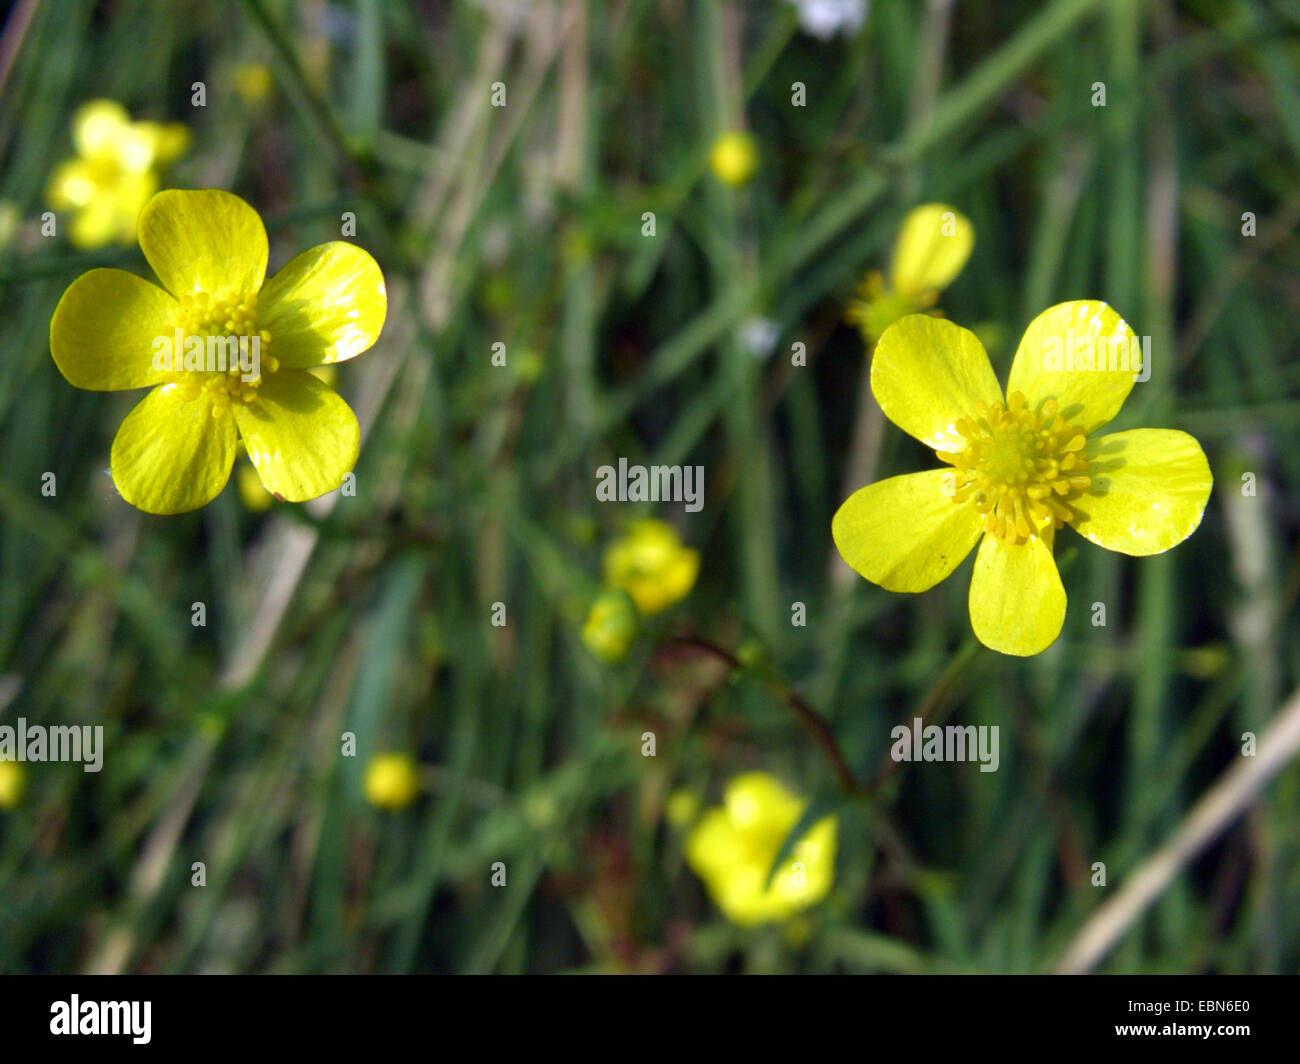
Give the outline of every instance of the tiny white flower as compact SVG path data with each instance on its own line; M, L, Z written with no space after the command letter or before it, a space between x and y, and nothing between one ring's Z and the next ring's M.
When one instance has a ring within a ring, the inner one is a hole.
M796 6L800 25L804 32L821 40L828 40L841 31L847 38L857 32L865 22L869 9L868 0L787 0Z
M738 339L741 346L755 359L765 360L772 354L780 335L780 324L773 319L758 317L746 319L740 325L738 331Z

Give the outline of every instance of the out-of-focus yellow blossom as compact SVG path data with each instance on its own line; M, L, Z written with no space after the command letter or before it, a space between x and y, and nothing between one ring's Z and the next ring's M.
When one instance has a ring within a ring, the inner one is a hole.
M859 299L849 306L847 318L859 327L868 342L875 342L893 322L908 314L927 311L936 303L940 292L954 280L969 259L974 243L974 229L967 218L948 205L933 203L916 207L905 217L896 241L887 280L877 271L870 272L858 290Z
M409 755L402 753L386 753L372 757L366 767L364 786L366 798L375 807L382 810L399 811L407 807L416 797L420 788L418 766Z
M709 165L716 178L725 184L734 187L743 186L751 180L758 166L758 151L756 142L752 136L745 132L736 131L723 134L714 143L710 151Z
M606 586L627 591L643 617L657 614L686 596L694 585L698 572L700 559L697 551L682 544L675 527L656 519L641 519L631 523L624 536L611 544L604 554L604 576Z
M979 543L968 600L972 629L982 644L1007 655L1037 655L1058 639L1066 612L1066 595L1053 554L1055 533L1067 525L1101 548L1139 557L1165 552L1192 535L1201 522L1214 479L1198 440L1176 429L1138 429L1102 434L1133 388L1142 355L1136 335L1118 314L1104 302L1082 300L1053 305L1030 322L1017 350L1004 396L985 351L973 333L941 319L911 314L890 327L877 345L870 372L871 390L887 418L932 449L949 468L896 476L856 490L834 515L831 534L842 557L858 574L889 591L925 592L950 574Z
M22 796L25 786L25 773L24 766L18 762L7 760L0 760L0 809L10 809L16 807Z
M103 99L87 102L73 115L73 140L77 155L56 167L47 186L47 198L53 209L75 212L67 233L74 246L89 248L112 243L130 243L136 239L138 216L159 187L161 171L189 148L189 130L181 123L132 122L126 110L115 101Z
M837 835L836 818L829 816L815 823L789 853L767 885L768 875L786 839L804 813L808 803L789 792L775 777L757 771L732 779L725 790L723 805L706 810L686 841L686 859L700 877L717 905L734 924L745 926L784 921L826 897L833 882Z
M339 488L359 454L359 425L349 405L308 370L355 357L374 345L386 318L386 290L380 267L365 250L341 240L303 251L267 281L268 237L258 212L240 198L222 190L166 190L152 198L140 216L140 245L163 288L121 269L94 269L75 280L63 294L50 323L51 354L62 375L75 387L106 391L152 388L119 427L110 454L113 481L126 502L152 514L173 514L193 510L211 501L228 482L241 437L265 489L289 502L306 501Z
M236 92L246 104L255 105L262 103L270 96L273 86L273 78L271 69L266 63L246 62L238 65L233 72L233 82Z
M609 663L621 662L626 656L639 631L639 621L634 603L626 592L616 589L603 592L594 600L582 629L582 641L597 658Z

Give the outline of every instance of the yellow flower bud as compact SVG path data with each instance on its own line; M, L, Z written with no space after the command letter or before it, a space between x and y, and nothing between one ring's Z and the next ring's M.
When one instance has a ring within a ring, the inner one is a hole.
M752 136L744 132L730 132L722 135L716 140L711 150L709 160L710 168L718 180L733 187L743 186L751 180L758 165L757 144Z
M408 806L418 794L420 787L417 765L409 755L402 753L387 753L372 757L366 768L364 787L367 800L378 809L398 811Z
M610 663L623 661L638 633L639 622L634 604L626 592L619 590L612 590L601 593L592 604L582 629L582 640L589 650L600 660Z
M16 807L22 796L25 786L25 770L22 764L14 761L0 760L0 809L10 809Z
M945 204L933 203L919 206L908 213L903 222L894 249L889 276L889 286L892 291L919 309L933 304L939 291L947 287L963 269L973 249L974 231L969 219Z

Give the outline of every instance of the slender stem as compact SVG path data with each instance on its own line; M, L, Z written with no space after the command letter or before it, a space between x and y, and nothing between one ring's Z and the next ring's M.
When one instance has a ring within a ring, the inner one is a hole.
M811 706L790 685L768 678L766 683L779 694L804 728L808 730L827 758L841 788L850 794L861 793L862 783L858 781L841 751L833 732L823 716ZM674 645L704 652L723 662L732 670L744 670L745 664L729 651L705 639L697 637L676 637L670 641Z
M840 787L850 796L873 797L899 766L888 753L870 780L859 780L850 767L826 718L814 708L794 689L784 681L764 676L767 686L776 692L820 747L827 759ZM950 696L965 670L975 658L978 645L972 637L953 657L912 714L928 723L945 720L955 705ZM693 636L683 636L670 639L672 645L706 653L724 663L732 670L743 670L746 666L735 654L704 638Z

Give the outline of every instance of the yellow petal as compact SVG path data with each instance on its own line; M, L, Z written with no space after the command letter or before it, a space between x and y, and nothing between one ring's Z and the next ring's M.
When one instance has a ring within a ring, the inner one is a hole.
M273 353L282 365L303 368L347 360L368 349L378 338L385 320L387 303L384 279L377 262L364 250L346 242L338 241L317 246L295 257L266 284L259 300L259 321L272 337Z
M114 100L98 99L83 104L74 114L72 119L73 141L79 155L88 157L95 156L104 157L114 155L118 140L130 125L129 113Z
M841 556L858 574L889 591L922 592L943 580L967 556L979 538L982 525L981 515L971 502L955 503L951 497L952 471L939 469L889 478L858 490L843 503L832 520L832 535Z
M969 610L975 635L985 646L1008 655L1028 656L1040 653L1053 643L1061 631L1066 609L1066 595L1050 548L1041 538L1033 537L1021 544L1011 545L994 535L986 535L982 541L976 560L969 596Z
M77 211L67 231L70 242L77 248L92 249L115 243L128 244L134 240L135 232L134 222L135 216L123 211L113 197L104 194Z
M739 834L728 818L725 810L718 806L706 811L688 837L684 855L691 866L701 877L709 879L741 864L744 860L744 846Z
M62 296L51 320L50 341L53 359L64 377L77 388L108 391L147 387L163 382L163 373L152 368L153 339L172 336L178 305L164 290L133 274L117 269L100 268L87 272L72 283Z
M151 166L164 167L177 159L188 150L190 143L190 135L188 127L181 123L167 123L141 122L136 124L136 129L147 141L149 147Z
M249 456L266 490L290 502L303 502L339 488L346 473L352 470L359 452L359 428L356 417L345 401L308 372L288 369L264 376L252 403L234 406L236 422Z
M139 239L144 255L165 287L177 296L202 290L214 296L228 293L233 296L255 294L263 283L269 253L266 231L256 211L240 198L222 190L191 191L168 189L157 194L148 203L139 217Z
M908 315L887 328L878 343L871 363L871 389L887 418L908 433L938 451L955 452L963 450L966 442L954 425L964 417L977 418L976 402L992 404L1003 397L985 350L973 333L948 321L923 315Z
M974 241L974 228L966 217L945 204L924 204L910 211L901 226L891 262L890 287L896 293L915 303L944 288L960 273L971 253Z
M814 825L793 848L787 860L777 869L769 891L783 902L789 913L816 903L829 892L833 881L837 835L837 825L834 817L827 817Z
M91 164L80 158L73 158L60 163L53 171L47 185L46 197L50 205L56 210L65 210L83 206L92 201L98 190L94 170Z
M1071 505L1076 514L1075 528L1082 536L1102 547L1137 557L1165 552L1191 535L1199 525L1214 481L1205 456L1196 438L1177 430L1138 429L1090 439L1087 449L1092 486Z
M1011 371L1006 393L1023 392L1031 408L1048 399L1056 399L1067 423L1080 426L1089 434L1115 417L1134 385L1134 376L1141 368L1141 349L1131 328L1104 301L1080 300L1055 305L1039 314L1029 325L1020 342Z
M205 390L189 402L182 399L177 384L166 384L151 391L129 414L118 430L111 449L111 473L118 490L128 503L151 514L174 514L197 509L213 499L227 483L235 455L236 428L228 412L214 418L210 393Z
M765 772L750 772L732 779L727 785L724 796L724 805L731 823L738 831L749 834L751 838L775 843L771 857L775 856L776 849L801 816L805 802L789 792L777 778Z

